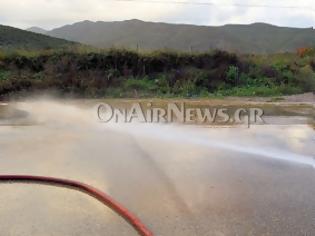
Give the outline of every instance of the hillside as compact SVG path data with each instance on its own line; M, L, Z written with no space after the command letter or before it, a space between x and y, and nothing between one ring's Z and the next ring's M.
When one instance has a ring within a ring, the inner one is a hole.
M0 48L27 49L31 50L44 49L57 48L69 46L76 44L67 40L59 39L48 36L27 31L7 26L0 25Z
M166 48L171 49L187 51L207 51L210 49L218 49L235 52L248 53L265 53L292 52L301 47L310 47L315 46L315 31L311 28L295 28L279 27L262 23L257 23L249 25L227 25L218 27L177 24L155 23L136 20L129 20L117 22L106 22L100 21L96 22L88 21L84 21L54 29L46 33L51 36L79 42L90 45L103 48L114 47L119 47L149 49L162 49Z

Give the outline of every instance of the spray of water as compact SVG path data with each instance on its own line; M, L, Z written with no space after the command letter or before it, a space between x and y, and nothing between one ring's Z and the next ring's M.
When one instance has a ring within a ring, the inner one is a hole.
M246 142L241 143L233 137L229 137L229 132L225 132L224 135L220 134L220 128L214 129L212 128L208 130L197 128L173 126L169 127L158 125L147 126L144 130L141 126L129 125L122 127L118 125L114 127L123 131L132 133L134 135L141 135L147 137L153 137L166 141L180 143L187 145L191 144L233 152L238 156L242 154L248 154L257 157L271 158L298 164L302 164L311 166L315 169L315 157L311 155L299 154L287 149L281 149L274 144L267 147L250 139L253 136L246 137L246 134L250 134L247 130L243 129L237 130L239 133L239 138ZM252 132L257 132L257 135L264 135L265 131L256 127L252 127ZM286 132L276 127L268 127L274 130L274 135L276 135L280 132ZM307 129L307 127L300 127L300 129ZM247 142L243 139L248 139L248 144ZM236 131L234 128L231 133ZM268 138L273 138L269 136Z

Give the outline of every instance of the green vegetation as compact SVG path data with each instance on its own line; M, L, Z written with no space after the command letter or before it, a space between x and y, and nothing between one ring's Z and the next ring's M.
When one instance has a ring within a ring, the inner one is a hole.
M50 49L63 48L72 47L78 45L77 43L71 42L61 39L55 38L40 34L34 33L19 29L7 26L0 25L0 48L8 50L8 51L17 49L22 50L29 50ZM2 56L0 52L0 60Z
M276 96L306 92L315 91L315 55L314 50L310 50L304 55L297 54L299 53L256 56L252 55L238 55L220 51L214 51L206 53L181 53L173 51L159 51L147 53L139 53L128 50L96 50L84 47L75 49L67 50L17 51L0 51L0 96L9 96L18 92L30 92L48 90L56 90L63 94L70 94L82 97L188 97L231 96Z
M10 72L5 70L1 70L0 68L0 81L8 79L10 76Z

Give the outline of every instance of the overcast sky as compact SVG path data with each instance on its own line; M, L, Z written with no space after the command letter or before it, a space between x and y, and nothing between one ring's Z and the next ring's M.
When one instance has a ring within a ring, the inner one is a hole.
M110 0L0 0L0 24L9 25L21 28L25 28L33 26L38 26L46 29L50 29L64 25L84 20L101 21L108 21L132 19L136 18L147 21L152 21L178 23L186 23L202 25L221 25L231 23L237 23L246 24L256 22L264 22L282 26L305 27L315 27L315 13L314 0L225 0L129 0L124 1ZM192 4L182 4L187 2Z

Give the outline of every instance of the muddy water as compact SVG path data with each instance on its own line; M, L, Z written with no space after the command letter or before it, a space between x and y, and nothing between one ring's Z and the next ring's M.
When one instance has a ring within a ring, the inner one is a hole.
M83 181L103 190L112 196L141 218L156 235L177 235L181 236L202 235L315 235L315 145L315 132L311 126L303 124L253 126L249 129L241 127L217 128L174 125L140 124L101 124L97 122L92 104L82 106L49 101L35 101L13 104L14 110L2 109L3 124L0 128L0 174L27 174L52 176ZM72 190L43 186L15 184L0 184L0 235L136 235L130 226L108 209L90 197ZM22 119L13 119L11 114L18 114Z

